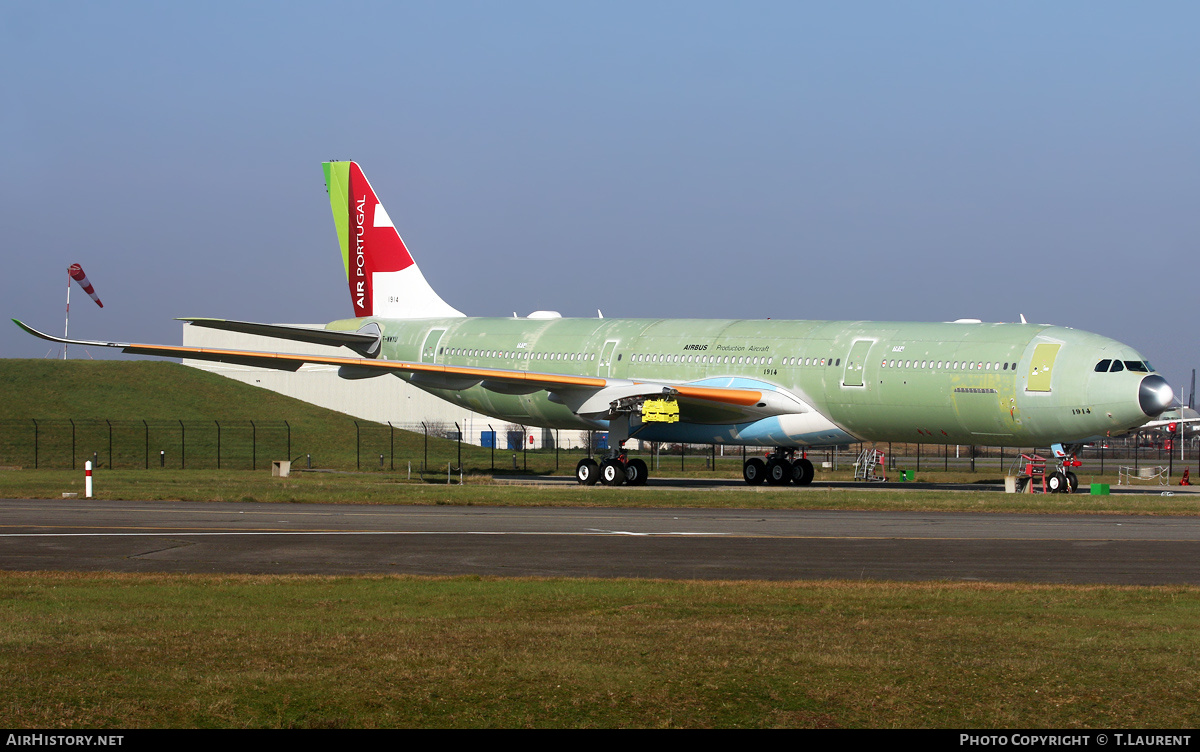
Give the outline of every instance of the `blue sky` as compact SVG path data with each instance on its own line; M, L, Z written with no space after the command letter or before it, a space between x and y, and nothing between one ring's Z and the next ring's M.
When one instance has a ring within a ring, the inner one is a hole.
M1183 392L1197 361L1196 245L1200 234L1200 6L1193 3L709 3L703 2L76 3L0 4L0 129L10 170L0 203L6 273L0 288L6 315L60 333L68 264L81 262L106 305L101 311L76 290L71 334L86 338L178 343L178 315L321 323L352 315L319 165L325 158L354 159L362 165L431 283L449 303L473 316L555 309L567 315L853 319L1039 321L1096 331L1137 347ZM0 357L44 357L50 345L0 326Z

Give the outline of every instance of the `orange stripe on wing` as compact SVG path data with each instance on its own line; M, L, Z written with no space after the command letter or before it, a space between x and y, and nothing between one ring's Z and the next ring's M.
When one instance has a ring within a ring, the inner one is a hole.
M125 348L157 352L185 357L189 354L261 359L267 361L274 360L342 366L349 366L411 372L434 373L518 382L533 382L572 386L603 387L608 383L605 379L590 377L552 374L532 373L494 369L459 367L434 364L354 358L342 358L210 348L196 348L153 345L131 344Z
M729 389L706 387L677 386L673 389L681 396L744 406L753 406L762 400L762 393L758 391L735 389Z

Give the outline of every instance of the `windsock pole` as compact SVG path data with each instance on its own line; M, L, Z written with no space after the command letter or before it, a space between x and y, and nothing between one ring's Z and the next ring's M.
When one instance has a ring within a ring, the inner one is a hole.
M71 285L72 279L70 269L68 269L66 308L66 320L64 328L64 339L68 339L69 323L69 310ZM67 351L68 345L64 342L63 349L63 360L67 360Z

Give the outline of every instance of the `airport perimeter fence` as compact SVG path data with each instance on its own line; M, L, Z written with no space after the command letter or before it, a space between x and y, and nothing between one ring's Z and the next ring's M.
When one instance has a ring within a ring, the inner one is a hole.
M96 467L118 468L223 469L250 469L269 468L271 460L291 457L291 425L286 421L231 420L227 421L68 419L0 420L0 465L35 468L78 469L88 460Z
M79 469L90 459L97 468L267 470L273 460L290 459L294 470L327 469L404 473L411 477L446 478L472 473L513 474L571 474L580 458L607 454L606 434L593 431L559 430L498 423L469 427L443 422L383 423L355 420L319 433L286 420L187 420L23 419L0 421L0 467ZM809 451L806 456L823 472L851 472L864 447L884 451L889 479L903 470L924 474L942 472L1009 474L1023 452L1052 457L1048 449L904 443L849 444ZM641 456L655 475L717 472L739 476L744 458L764 455L763 447L629 442L629 456ZM1116 474L1118 467L1165 467L1169 475L1182 475L1184 468L1197 464L1200 448L1194 438L1184 447L1145 446L1145 439L1125 437L1085 448L1080 456L1089 472Z

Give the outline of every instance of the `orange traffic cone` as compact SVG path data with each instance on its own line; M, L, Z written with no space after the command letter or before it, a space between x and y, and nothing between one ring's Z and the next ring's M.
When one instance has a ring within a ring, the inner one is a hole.
M1185 468L1185 470L1179 485L1184 486L1190 486L1190 468Z

